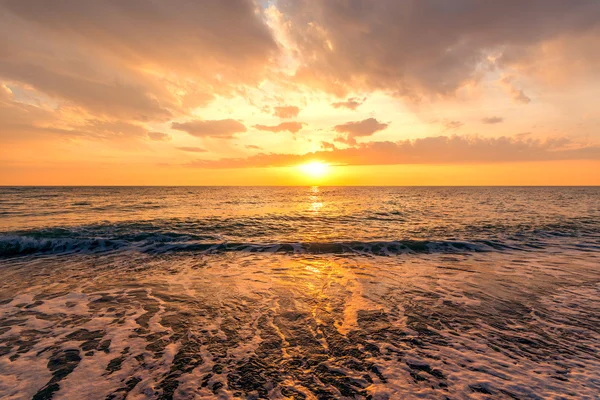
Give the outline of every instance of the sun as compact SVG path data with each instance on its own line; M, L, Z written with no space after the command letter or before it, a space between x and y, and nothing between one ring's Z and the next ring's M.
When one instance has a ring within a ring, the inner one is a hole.
M325 176L329 171L329 165L322 162L315 161L305 164L299 166L299 167L303 173L311 177L315 178L319 178Z

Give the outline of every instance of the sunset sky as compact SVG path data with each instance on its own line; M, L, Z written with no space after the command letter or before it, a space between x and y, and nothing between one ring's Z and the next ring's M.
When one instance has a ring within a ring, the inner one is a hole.
M5 185L541 185L600 185L600 0L271 0L97 0L0 0L0 184ZM308 163L328 164L328 168L306 169Z

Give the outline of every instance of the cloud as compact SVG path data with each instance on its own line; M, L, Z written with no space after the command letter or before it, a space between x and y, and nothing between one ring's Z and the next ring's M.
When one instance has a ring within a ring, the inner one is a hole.
M176 147L176 149L187 152L200 153L207 152L207 150L199 147Z
M274 126L263 125L259 124L254 126L254 128L262 131L277 132L288 131L294 134L298 133L302 129L304 124L299 122L285 122Z
M28 99L29 93L23 91L21 87L14 89L19 98L23 98L30 102L17 101L13 93L2 89L4 85L0 89L0 136L2 140L14 142L28 140L40 141L59 138L68 140L83 139L98 141L117 141L121 142L144 139L157 140L169 140L171 136L158 132L149 132L147 127L144 123L117 119L97 118L84 114L80 114L77 109L66 107L54 107Z
M34 105L17 102L12 100L12 93L0 87L0 136L4 140L15 140L42 134L43 128L57 122L57 114L52 110Z
M346 134L346 136L336 138L336 141L343 142L355 146L357 137L361 137L370 136L379 131L386 129L390 125L388 124L379 122L374 118L369 118L361 121L355 121L335 126L334 128L336 132Z
M452 96L462 87L479 81L488 70L518 68L524 74L544 72L527 67L533 65L544 66L558 58L564 60L575 59L587 66L587 71L598 76L600 57L594 55L600 43L600 3L596 0L530 0L525 2L517 0L495 1L468 0L448 1L382 0L377 1L363 0L346 1L324 0L279 0L278 6L282 12L298 55L297 61L300 65L294 76L298 82L341 96L354 91L371 91L381 90L410 99L433 98ZM561 41L578 43L576 49L570 50L567 45L554 52L543 51Z
M351 110L355 110L367 99L352 98L350 98L345 101L341 102L335 102L331 104L331 106L337 109L338 108L346 108Z
M167 141L171 140L171 136L165 133L161 132L150 131L152 132L147 132L147 137L154 141Z
M0 42L0 78L27 85L59 102L81 108L83 112L102 117L161 121L207 103L217 95L231 96L238 85L254 85L263 80L279 47L253 0L208 0L197 2L185 0L143 0L84 2L77 0L59 0L50 2L43 0L5 0L0 3L0 37L11 39Z
M329 142L323 141L321 141L321 148L325 150L336 150L337 148L335 145L335 144Z
M511 94L514 100L522 103L527 104L531 102L531 99L526 95L525 94L522 89L511 89Z
M186 132L195 137L203 137L232 139L236 134L246 132L247 130L246 126L240 122L232 119L225 119L223 120L195 120L181 123L175 122L171 123L171 128L177 130Z
M13 99L12 98L13 93L12 93L11 89L4 84L0 84L0 101Z
M297 116L299 114L300 110L297 106L284 106L280 107L274 107L274 111L273 115L282 119L293 118Z
M485 138L477 136L439 136L411 140L361 143L356 147L300 154L291 154L263 153L243 158L224 158L217 160L197 160L187 165L192 167L209 168L287 167L317 160L335 165L390 165L413 164L478 164L512 162L525 162L559 160L600 160L600 145L579 145L568 138L537 140L512 137Z
M254 145L246 145L245 148L250 149L257 150L261 150L262 148L262 147Z
M514 101L526 104L530 103L531 99L524 93L522 89L517 88L514 83L514 76L508 76L503 78L502 78L500 82L501 84Z
M457 130L461 128L464 124L464 122L455 120L445 120L441 122L445 129L443 130L446 131Z
M98 82L87 78L74 76L63 72L56 72L42 66L6 61L0 61L0 75L6 79L17 81L31 86L38 91L50 96L60 98L69 104L91 110L98 115L132 119L142 121L151 119L160 120L167 120L171 115L170 111L160 105L159 101L149 95L137 86L132 84L110 83Z
M505 118L494 116L490 117L486 117L482 119L482 123L487 124L498 124L503 122Z

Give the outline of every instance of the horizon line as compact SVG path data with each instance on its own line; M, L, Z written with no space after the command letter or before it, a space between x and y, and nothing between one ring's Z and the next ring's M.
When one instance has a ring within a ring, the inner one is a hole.
M215 188L255 187L260 188L284 188L307 187L361 187L365 188L386 187L407 187L424 188L429 187L450 188L454 187L459 188L492 188L496 187L501 188L519 187L524 188L532 187L581 188L600 187L600 185L0 185L0 188L91 188L140 188L145 187L150 188L173 187L192 187Z

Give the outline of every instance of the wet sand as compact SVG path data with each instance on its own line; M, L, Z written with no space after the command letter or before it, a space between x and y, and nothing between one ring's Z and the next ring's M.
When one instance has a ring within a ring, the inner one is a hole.
M0 290L0 397L7 399L126 399L252 398L297 399L495 398L504 399L595 398L600 391L600 258L595 252L498 252L450 254L404 254L388 257L368 255L232 253L210 254L176 253L155 255L132 252L96 255L66 255L19 258L0 260L2 275Z

